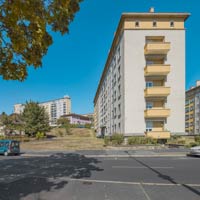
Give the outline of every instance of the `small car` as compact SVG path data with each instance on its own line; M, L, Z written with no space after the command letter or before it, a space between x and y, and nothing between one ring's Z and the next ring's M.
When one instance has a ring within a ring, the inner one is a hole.
M196 147L192 147L190 150L189 154L187 155L192 156L200 156L200 146L194 146Z
M0 154L3 154L5 156L12 155L10 154L15 155L21 154L20 153L20 145L19 141L13 140L0 140Z

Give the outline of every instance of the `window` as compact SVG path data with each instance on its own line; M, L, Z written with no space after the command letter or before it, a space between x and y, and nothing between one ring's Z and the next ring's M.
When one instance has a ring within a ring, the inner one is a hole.
M154 87L153 86L153 82L151 81L147 81L146 84L146 88Z
M153 122L151 121L146 121L146 132L148 132L152 131L153 126Z
M121 74L121 69L120 71L121 66L119 66L118 69L118 82L120 80Z
M146 65L151 65L155 64L155 62L151 60L146 60Z
M121 116L121 106L122 105L118 104L118 118L122 117Z
M113 71L115 69L116 65L116 55L114 58L114 62Z
M116 91L114 91L114 103L116 100Z
M119 132L121 132L121 124L119 122L118 125Z
M153 21L153 27L157 27L157 22L155 21Z
M174 21L171 21L170 23L170 27L174 27Z
M139 27L139 21L136 21L135 23L135 27Z
M116 117L116 106L114 109L114 120Z
M121 87L122 86L118 85L118 99L120 99L121 95Z
M120 47L119 45L118 52L118 63L120 61L121 57L120 51Z
M147 101L146 106L147 111L148 109L152 109L153 107L153 103L152 102L148 102Z

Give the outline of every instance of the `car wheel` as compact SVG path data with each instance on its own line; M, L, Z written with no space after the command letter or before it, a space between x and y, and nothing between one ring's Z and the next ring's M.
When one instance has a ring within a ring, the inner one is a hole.
M8 152L4 152L4 156L8 156Z

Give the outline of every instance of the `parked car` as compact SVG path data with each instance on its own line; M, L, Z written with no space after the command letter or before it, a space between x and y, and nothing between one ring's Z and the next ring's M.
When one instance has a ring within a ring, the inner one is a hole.
M187 155L192 156L200 156L200 146L194 146L196 147L192 147L190 150L189 154Z
M20 154L20 145L19 141L11 140L0 140L0 154L2 154L6 156L13 154L11 155L16 155Z

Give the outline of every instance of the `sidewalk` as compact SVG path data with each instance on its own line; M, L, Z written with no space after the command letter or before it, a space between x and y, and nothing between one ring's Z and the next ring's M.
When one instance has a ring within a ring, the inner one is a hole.
M126 149L128 150L123 149L125 150L84 150L64 151L23 151L22 149L22 153L21 156L39 157L47 157L52 156L58 154L68 154L72 153L76 154L80 154L87 157L112 157L137 157L171 157L186 156L186 154L190 151L187 149L166 149L146 150L132 150Z

